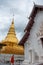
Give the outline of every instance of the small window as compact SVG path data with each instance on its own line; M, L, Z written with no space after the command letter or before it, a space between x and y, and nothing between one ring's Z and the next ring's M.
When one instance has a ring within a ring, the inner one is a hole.
M43 46L43 38L39 38L41 39L42 48Z

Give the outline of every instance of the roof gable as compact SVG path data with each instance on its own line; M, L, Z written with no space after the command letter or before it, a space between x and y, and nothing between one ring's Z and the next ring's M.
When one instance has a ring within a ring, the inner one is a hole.
M26 32L21 40L20 39L19 45L23 45L24 47L24 44L28 38L30 34L30 31L34 23L34 19L37 13L37 11L43 11L43 6L41 5L37 5L35 4L29 17L29 21L24 31L26 31Z
M37 13L37 11L43 11L43 6L41 5L36 5L36 3L33 7L32 11L29 17L29 22L28 23L24 31L28 30L30 21L32 24L32 21L30 19L34 20L35 17Z

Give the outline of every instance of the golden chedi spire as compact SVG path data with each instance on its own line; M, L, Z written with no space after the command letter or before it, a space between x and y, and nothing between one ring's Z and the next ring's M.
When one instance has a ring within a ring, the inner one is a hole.
M10 36L8 37L14 36L15 39L16 35L14 25L14 20L13 18L12 23L8 32L7 37Z
M11 45L18 44L18 40L16 36L14 25L14 20L13 18L12 23L10 26L7 36L6 36L5 40L1 41L4 43L8 45Z
M5 39L6 40L4 40L0 43L5 44L8 46L3 46L2 51L1 49L0 53L10 54L14 54L19 55L17 54L22 55L24 54L24 50L23 46L18 45L18 40L16 36L14 25L14 18L12 21L12 24L11 24L7 35Z

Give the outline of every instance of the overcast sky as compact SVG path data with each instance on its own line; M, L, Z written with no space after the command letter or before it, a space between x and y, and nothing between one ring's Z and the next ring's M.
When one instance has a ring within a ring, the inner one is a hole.
M35 2L37 4L42 4L43 6L43 0L0 0L0 41L4 39L6 36L12 21L13 15L14 12L14 23L17 37L19 40L21 39L24 33L24 30L28 22L28 17L30 14L32 10L34 4L32 3Z

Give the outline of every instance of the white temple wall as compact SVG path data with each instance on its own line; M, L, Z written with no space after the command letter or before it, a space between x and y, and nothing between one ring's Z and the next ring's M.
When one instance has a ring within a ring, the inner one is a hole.
M33 63L34 61L34 53L31 46L26 42L24 45L25 51L24 50L25 54L25 57L24 57L26 61L30 62L28 63Z
M43 56L43 51L40 39L40 34L39 37L37 35L39 32L40 27L43 22L43 11L39 11L36 16L34 20L35 23L33 25L32 29L31 29L29 38L26 42L24 46L25 48L25 60L29 60L27 61L31 63L40 62L41 60L39 59L43 59L40 57ZM31 52L29 51L31 50ZM27 44L27 42L28 42L28 43ZM32 48L33 49L31 49L31 48ZM34 51L33 52L33 50L34 50ZM35 54L35 52L36 52L36 53Z
M43 55L43 51L40 39L37 39L41 36L37 37L37 33L39 33L39 30L41 25L43 21L43 11L39 11L34 20L35 22L33 25L32 30L31 28L29 39L28 38L29 42L34 49L37 53L39 56Z
M25 43L24 48L25 46L25 61L28 61L30 63L28 64L38 62L39 58L38 60L34 58L37 56L38 57L32 48L28 43ZM29 48L29 46L30 46L30 47Z

